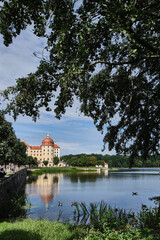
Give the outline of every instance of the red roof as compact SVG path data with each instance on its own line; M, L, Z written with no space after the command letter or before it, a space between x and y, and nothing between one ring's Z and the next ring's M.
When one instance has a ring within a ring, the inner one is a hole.
M41 149L41 146L31 146L28 144L23 140L22 142L28 147L32 148L30 149L36 149L34 150L38 149L37 150Z
M42 145L45 146L49 146L47 145L54 146L54 148L61 148L56 144L55 144L51 138L46 138L42 141ZM35 148L35 150L39 150L43 147L39 146L31 146L28 144L23 140L22 142L28 147L29 147L34 150Z
M30 145L29 145L23 140L22 142L28 147L30 147Z
M37 150L35 149L40 150L41 148L41 146L30 146L31 149L34 149Z
M42 145L45 146L47 145L48 147L48 145L53 146L54 146L54 143L52 139L50 138L46 138L42 141Z
M54 148L61 148L59 146L54 143Z
M53 194L49 194L47 195L41 195L41 200L42 198L43 202L47 203L51 202L53 198Z

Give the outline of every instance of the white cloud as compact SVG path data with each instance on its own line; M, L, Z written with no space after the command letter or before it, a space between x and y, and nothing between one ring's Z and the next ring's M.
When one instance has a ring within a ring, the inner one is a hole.
M1 56L0 61L0 89L2 90L11 85L15 85L15 79L19 78L20 77L25 77L28 73L33 72L35 71L39 62L39 59L34 56L32 52L38 51L42 52L42 50L45 44L45 40L43 39L38 38L33 35L31 31L31 28L26 29L28 30L23 31L23 33L15 39L14 39L12 44L8 47L6 47L2 44L0 47ZM2 37L0 40L1 40L2 43Z

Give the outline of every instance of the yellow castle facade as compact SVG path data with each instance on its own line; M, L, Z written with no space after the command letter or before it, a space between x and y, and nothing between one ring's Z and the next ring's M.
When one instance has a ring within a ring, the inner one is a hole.
M60 147L56 144L54 142L49 136L49 134L47 134L47 136L44 140L43 138L42 145L40 146L32 146L28 144L23 140L22 142L26 145L27 148L26 153L28 156L32 156L33 158L37 158L38 166L42 167L45 166L43 162L46 161L48 162L48 165L46 166L54 166L54 165L53 161L54 157L58 157L60 160Z

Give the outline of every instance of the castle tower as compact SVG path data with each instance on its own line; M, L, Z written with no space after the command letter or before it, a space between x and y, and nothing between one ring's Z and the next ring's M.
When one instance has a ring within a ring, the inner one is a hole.
M48 166L53 166L54 150L54 141L49 137L49 133L47 133L47 135L45 139L43 139L42 144L42 162L44 161L48 161Z

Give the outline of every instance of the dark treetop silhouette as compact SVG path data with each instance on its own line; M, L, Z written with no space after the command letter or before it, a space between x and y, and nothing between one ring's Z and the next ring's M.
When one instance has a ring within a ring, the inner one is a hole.
M80 110L87 116L92 117L98 130L104 132L104 144L108 142L109 150L115 148L117 152L130 155L131 159L141 155L145 160L149 154L159 154L160 120L160 35L160 13L159 15L160 4L160 0L148 0L144 1L138 0L127 0L123 1L117 0L76 1L66 0L49 0L19 1L11 0L9 1L1 1L0 16L0 31L3 36L6 47L12 42L13 38L20 34L23 29L32 24L34 34L40 37L44 37L48 40L45 49L48 53L48 59L43 56L35 73L29 73L26 77L17 79L17 83L14 87L10 87L3 92L3 98L9 100L7 111L11 113L15 119L20 114L32 116L35 121L39 115L39 111L40 107L45 107L47 111L51 110L49 103L55 97L55 106L54 110L58 119L65 113L66 107L71 107L75 97L81 102ZM59 90L58 96L53 95Z

